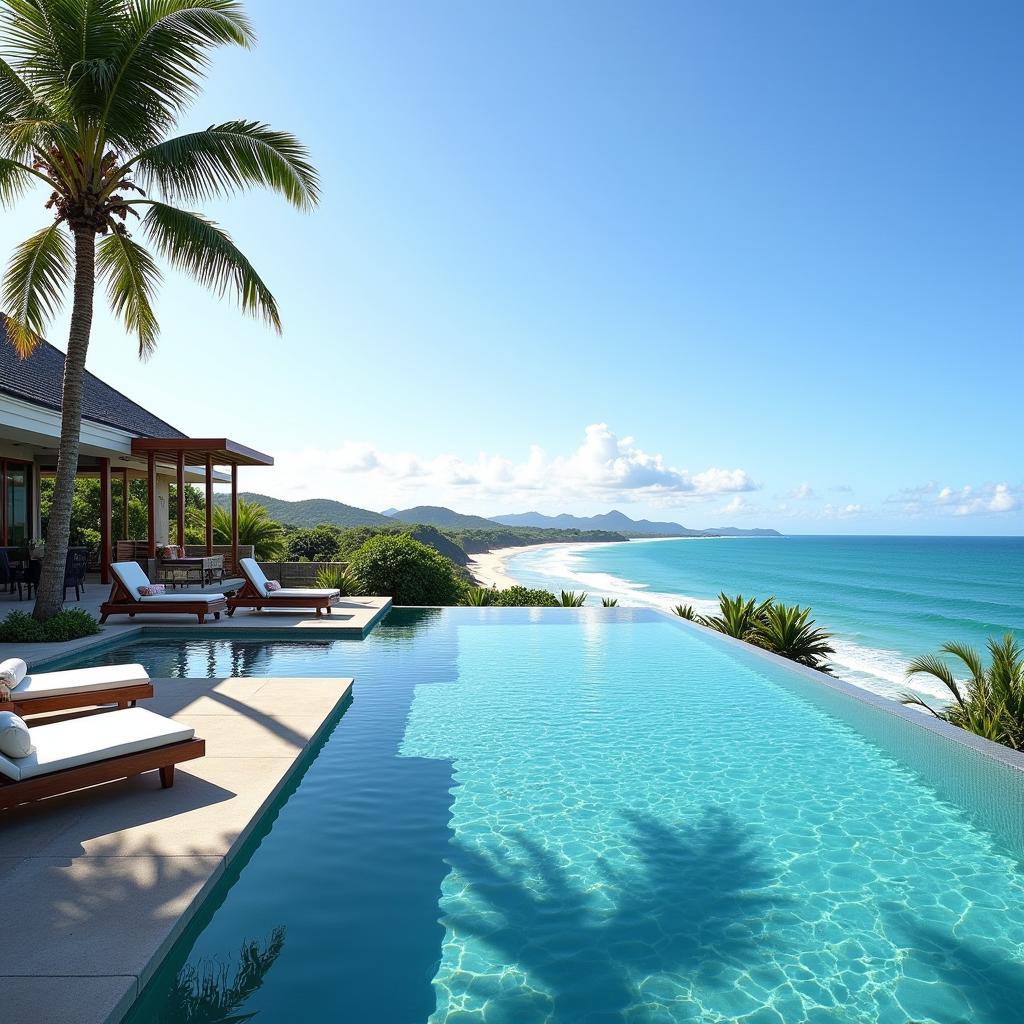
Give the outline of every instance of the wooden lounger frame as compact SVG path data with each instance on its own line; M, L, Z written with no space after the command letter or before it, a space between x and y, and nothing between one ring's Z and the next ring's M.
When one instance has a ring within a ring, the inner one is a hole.
M43 696L19 700L16 690L10 702L0 702L0 711L12 711L22 717L38 714L112 704L116 704L119 710L134 706L138 700L152 698L154 693L152 682L122 685L115 685L102 689L95 689L50 696Z
M24 803L70 792L103 783L127 778L158 769L163 789L173 786L175 764L205 756L205 740L195 738L135 753L119 756L18 781L0 777L0 810Z
M276 608L315 609L317 617L321 617L324 610L330 615L333 596L313 597L300 597L290 596L276 597L273 592L263 596L252 583L243 569L242 571L245 581L242 588L227 598L228 616L232 617L236 608L254 608L258 611L264 607Z
M215 620L219 620L221 612L229 610L227 602L223 597L215 601L170 601L148 600L144 602L135 599L116 575L108 600L100 606L100 624L105 623L108 616L112 614L126 614L133 618L138 613L153 614L197 614L199 624L204 624L206 614L213 614Z

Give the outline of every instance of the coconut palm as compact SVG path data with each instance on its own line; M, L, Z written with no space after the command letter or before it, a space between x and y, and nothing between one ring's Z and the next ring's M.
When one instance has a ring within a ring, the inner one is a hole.
M926 675L937 679L949 692L952 701L945 708L935 709L920 694L901 694L902 703L922 707L937 717L968 731L1019 750L1024 749L1024 650L1012 634L1008 633L1001 639L991 638L986 642L991 664L986 668L978 651L968 645L954 642L941 645L939 654L920 657L910 663L907 676ZM967 671L965 681L958 681L948 663L941 658L943 654L956 658Z
M771 602L756 615L753 628L748 638L751 642L765 649L806 666L826 672L832 672L826 662L827 657L835 652L829 642L831 638L827 632L816 625L810 617L811 609Z
M22 356L30 353L69 292L72 305L62 398L62 424L54 494L35 616L44 619L59 610L79 448L83 382L97 280L104 282L111 307L137 339L140 357L153 351L159 330L153 304L160 279L156 256L220 295L233 293L245 313L258 315L279 331L279 310L270 289L224 230L201 214L182 208L252 187L267 187L305 211L318 203L318 176L300 142L255 120L233 120L170 138L179 118L199 92L212 50L222 45L253 46L254 32L238 0L0 0L0 203L19 201L33 185L44 184L53 219L15 249L2 284L8 335ZM128 229L136 223L151 247L147 249Z
M257 503L239 499L238 506L238 539L240 544L253 545L256 559L267 561L275 560L285 551L284 534L281 525L271 518L264 507ZM214 539L217 544L230 544L232 524L230 511L222 506L214 504L212 516Z

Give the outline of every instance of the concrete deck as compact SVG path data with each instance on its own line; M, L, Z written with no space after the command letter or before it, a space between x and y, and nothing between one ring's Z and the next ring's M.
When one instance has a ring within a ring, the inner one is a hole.
M162 791L155 773L0 812L0 881L11 938L0 957L0 1019L7 1024L114 1024L123 1016L297 766L304 752L329 729L350 691L352 679L282 679L230 678L157 680L148 708L192 725L207 744L207 757L178 766L174 788Z
M85 651L98 644L106 645L117 639L127 639L144 633L155 634L187 631L222 636L242 636L255 632L299 630L328 637L361 637L366 635L391 607L391 599L386 597L353 597L338 599L331 614L317 618L314 612L237 610L232 618L222 615L219 621L209 619L200 627L195 615L148 615L140 613L130 620L127 615L111 616L98 635L67 643L26 645L0 644L0 660L10 657L22 657L32 666ZM91 578L79 601L67 600L64 608L81 608L98 618L100 606L109 594L109 588ZM1 593L0 598L0 618L15 609L31 613L33 602L26 600L19 602L16 595ZM188 588L180 587L174 593L216 592L218 587Z

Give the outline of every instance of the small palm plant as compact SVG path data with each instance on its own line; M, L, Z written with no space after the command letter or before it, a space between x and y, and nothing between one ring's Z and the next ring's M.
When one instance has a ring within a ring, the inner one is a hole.
M700 620L693 606L689 604L680 604L673 607L672 612L679 617L688 621L696 622Z
M810 608L772 602L755 614L753 628L748 638L753 643L776 654L820 671L831 672L831 667L826 664L827 657L835 652L830 643L831 636L810 618Z
M724 593L719 593L720 611L718 615L698 617L697 621L711 629L741 640L752 641L759 626L765 622L767 612L775 602L773 596L759 603L756 598L745 599L741 594L730 598Z
M473 587L467 589L464 595L462 603L467 606L486 606L490 604L491 600L492 591L486 588L480 587Z
M941 709L934 708L917 694L903 694L900 699L904 704L922 707L938 718L983 737L1019 750L1024 749L1024 650L1012 634L1008 633L1001 639L990 638L987 643L991 664L986 668L978 651L968 645L954 642L941 645L939 654L920 657L910 663L907 676L926 675L937 679L948 691L952 699L949 705ZM954 657L967 669L967 678L960 683L941 654Z
M263 505L240 499L238 505L238 543L253 546L256 559L262 561L271 561L277 559L285 550L284 535L281 525L271 518ZM229 510L219 505L214 505L212 513L214 539L217 544L231 544L231 515Z
M559 605L563 607L583 607L587 599L588 594L584 592L567 591L562 590L560 596Z
M358 580L349 570L347 564L339 563L333 563L321 567L317 572L315 580L317 588L330 589L337 589L342 597L358 596L361 588Z
M602 606L607 608L618 607L618 600L614 598L603 597L602 600Z

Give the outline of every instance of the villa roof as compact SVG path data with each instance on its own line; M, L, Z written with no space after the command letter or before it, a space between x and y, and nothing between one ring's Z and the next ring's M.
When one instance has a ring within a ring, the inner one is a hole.
M59 411L61 407L61 391L64 372L64 353L44 340L29 357L21 360L6 334L6 317L0 312L0 392L42 407ZM184 438L185 435L86 370L83 393L83 415L85 419L117 428L137 436L172 438Z

